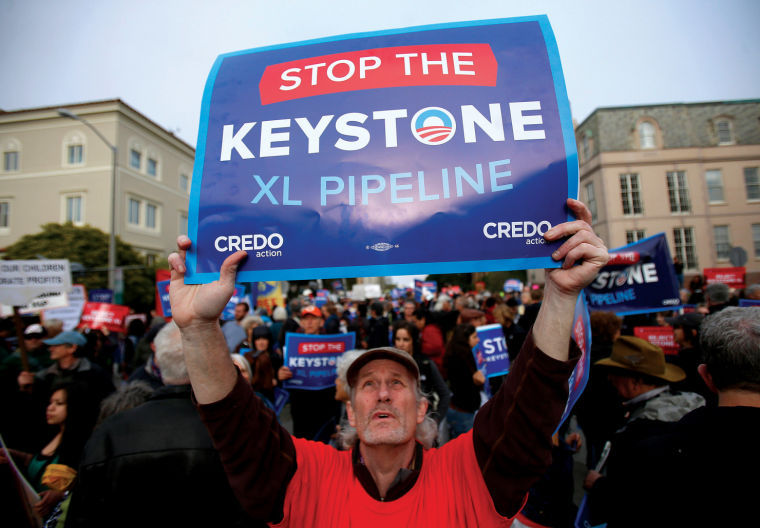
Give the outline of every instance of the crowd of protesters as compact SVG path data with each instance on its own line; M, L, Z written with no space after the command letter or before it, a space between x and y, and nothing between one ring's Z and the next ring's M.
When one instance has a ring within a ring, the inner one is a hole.
M0 432L12 458L39 495L32 508L52 526L126 525L145 516L175 524L205 522L219 526L264 526L241 510L226 483L220 460L194 409L177 327L158 318L133 323L124 334L89 329L63 331L60 321L31 321L24 330L25 366L15 345L13 321L4 319L0 332L0 385L3 401ZM595 522L624 527L643 520L631 514L631 496L647 495L641 488L656 480L641 445L654 445L661 458L685 445L696 453L707 447L688 442L706 423L689 426L702 411L711 413L705 420L728 420L739 447L758 426L756 401L760 396L760 308L733 308L739 298L760 299L758 284L736 293L723 284L705 285L696 279L681 294L689 312L655 313L620 318L609 312L592 312L592 369L586 390L574 410L576 431L568 420L554 436L552 467L534 487L516 524L558 527L572 526L577 513L574 501L573 456L583 445L588 473L583 483ZM543 296L540 284L519 292L491 294L483 289L451 295L444 293L417 302L410 291L405 298L356 301L335 297L318 307L310 296L302 295L271 311L239 303L233 320L220 322L226 343L239 371L268 408L275 410L276 390L294 373L282 362L286 333L319 334L356 333L356 349L340 358L336 386L322 391L289 390L289 404L279 417L294 436L319 441L342 450L351 445L345 410L348 366L367 349L392 346L408 354L418 365L421 386L429 402L430 432L427 447L440 446L471 429L478 410L504 379L486 377L477 367L472 351L478 342L477 326L501 324L511 361L515 360L535 321ZM727 350L704 350L703 326L713 333L731 330L730 325L751 327L734 354L749 354L727 367L719 364ZM632 335L636 326L672 326L679 352L665 355L662 349ZM737 385L750 397L733 406L754 407L743 422L711 411L726 402L725 392L733 395ZM3 495L19 494L7 469L7 455L0 455ZM728 307L740 313L720 323L718 331L707 323ZM757 467L756 450L740 447L751 467ZM26 519L20 506L6 510L9 519ZM668 469L684 471L686 460L667 460ZM735 375L736 362L746 366L744 377ZM721 439L722 449L732 450L730 438ZM683 476L665 475L664 479L683 483ZM215 497L212 509L205 509L209 496ZM719 478L720 470L712 465L712 476Z

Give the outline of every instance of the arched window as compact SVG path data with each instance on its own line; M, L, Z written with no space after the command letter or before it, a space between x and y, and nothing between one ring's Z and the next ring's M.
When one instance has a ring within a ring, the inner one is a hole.
M656 128L654 124L649 121L643 121L639 123L638 127L639 147L642 149L653 149L657 147L656 136Z

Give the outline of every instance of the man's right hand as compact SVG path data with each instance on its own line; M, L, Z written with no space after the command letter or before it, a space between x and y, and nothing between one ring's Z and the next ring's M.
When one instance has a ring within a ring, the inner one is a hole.
M217 323L225 307L234 293L236 273L239 265L246 258L247 252L239 251L227 257L220 268L220 279L211 283L199 285L191 285L185 284L184 279L186 271L186 252L191 246L191 240L184 235L177 238L178 251L169 255L168 259L171 270L171 281L169 291L173 320L181 329L198 324Z

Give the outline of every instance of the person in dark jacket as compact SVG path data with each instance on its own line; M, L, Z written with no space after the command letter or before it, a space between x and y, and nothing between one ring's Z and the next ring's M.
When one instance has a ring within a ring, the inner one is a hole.
M66 520L66 526L86 527L91 526L226 526L236 527L265 525L250 519L237 502L228 483L218 454L192 403L190 385L182 350L182 343L177 326L169 322L155 338L156 357L165 385L154 393L148 401L139 406L110 417L95 430L85 449Z
M465 324L455 326L451 339L447 345L443 360L452 392L452 396L447 414L452 439L468 431L472 428L476 411L480 408L481 398L480 393L487 381L482 371L478 370L471 350L480 342L474 325Z
M647 455L641 469L647 476L646 486L638 486L628 501L633 504L627 520L629 526L745 526L753 524L757 514L757 487L752 478L760 472L760 458L756 442L760 434L760 307L728 307L718 313L708 316L701 326L700 341L704 361L698 370L705 383L717 396L717 407L702 407L686 415L665 434L647 439L636 447Z

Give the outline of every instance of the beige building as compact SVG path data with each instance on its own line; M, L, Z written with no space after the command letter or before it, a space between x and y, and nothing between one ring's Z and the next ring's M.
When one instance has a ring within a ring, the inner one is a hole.
M76 225L88 224L110 233L113 209L116 235L145 255L149 263L164 256L174 246L178 234L187 232L188 204L194 156L193 148L120 100L108 100L65 106L66 110L88 122L101 134L102 138L82 122L59 114L60 107L36 108L0 113L0 251L26 234L39 232L40 224L71 221ZM117 148L114 209L112 207L113 169L111 145Z
M760 282L760 100L602 108L596 110L575 129L580 165L580 197L592 211L594 228L610 249L662 232L666 234L673 258L678 256L684 264L687 278L706 268L729 267L732 248L738 247L746 251L747 282Z

